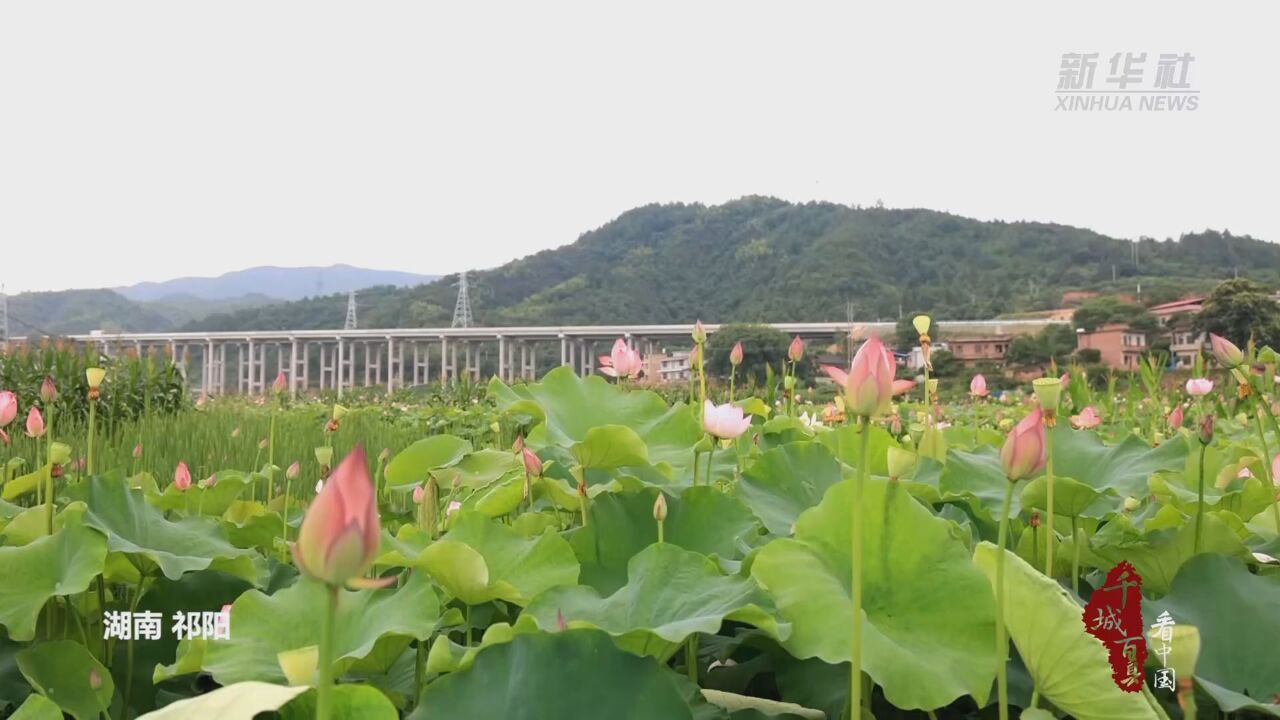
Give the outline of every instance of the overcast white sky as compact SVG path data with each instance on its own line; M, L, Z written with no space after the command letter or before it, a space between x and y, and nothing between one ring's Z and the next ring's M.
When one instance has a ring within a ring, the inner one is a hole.
M1209 227L1280 241L1275 172L1280 160L1275 35L1280 9L1273 3L1072 2L894 3L751 2L539 3L334 2L15 2L0 4L0 275L8 291L108 286L262 265L350 264L436 273L484 267L568 242L634 206L657 201L721 202L746 194L945 210L977 218L1030 219L1080 225L1121 237L1172 236ZM1159 52L1193 53L1188 80L1200 93L1196 112L1059 112L1054 95L1063 52L1099 52L1098 87L1112 52L1147 52L1148 84Z

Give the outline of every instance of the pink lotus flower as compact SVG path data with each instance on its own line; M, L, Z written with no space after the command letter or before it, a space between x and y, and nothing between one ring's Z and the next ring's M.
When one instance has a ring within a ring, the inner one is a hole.
M54 381L51 376L46 375L42 382L40 389L40 396L43 402L46 406L56 400L57 396L57 391Z
M45 424L42 416L37 407L32 406L29 411L26 422L26 433L29 437L36 438L42 437L45 433Z
M971 380L970 387L970 394L975 397L987 397L989 394L985 377L981 374L975 374Z
M620 338L615 341L609 356L599 356L600 372L605 375L617 378L634 378L639 376L643 368L643 363L639 352L630 348L624 339Z
M730 364L735 367L739 366L743 362L744 356L744 351L741 341L737 341L731 350L729 357Z
M179 462L175 470L173 485L180 491L185 491L190 488L192 481L189 469L185 462Z
M848 372L829 366L823 366L823 370L844 388L845 406L847 413L857 416L873 417L882 415L889 409L894 389L894 368L880 339L873 334L859 349L855 355L851 368Z
M700 320L696 320L691 336L695 344L702 344L706 342L707 336L704 325Z
M1176 429L1182 427L1184 420L1184 411L1182 405L1177 405L1168 417L1168 424L1171 429Z
M1203 397L1213 390L1214 382L1206 378L1193 378L1187 381L1185 388L1187 393L1193 397Z
M291 480L297 479L300 475L300 463L296 460L290 464L286 470L285 475L286 479Z
M1244 363L1244 355L1240 348L1222 336L1210 332L1210 339L1211 349L1219 364L1225 368L1235 368Z
M803 358L805 349L805 343L798 335L793 337L788 349L788 357L793 363L798 362Z
M10 391L0 392L0 428L7 427L16 417L18 410L18 405L16 395Z
M307 510L293 552L296 564L308 576L331 585L355 584L365 586L370 584L356 581L372 564L379 548L380 524L373 486L367 470L366 456L362 447L356 446L334 470L330 478Z
M1034 477L1044 467L1046 460L1046 442L1042 411L1038 406L1010 431L1000 452L1002 468L1010 482Z
M451 501L448 505L446 511L446 517L450 516L460 510L462 506L459 501Z
M284 371L279 371L272 385L272 391L278 395L283 393L287 388L288 380Z
M1078 429L1092 429L1098 427L1102 420L1093 406L1087 406L1078 414L1070 417L1070 421L1072 426Z
M529 476L538 477L542 476L543 464L539 457L529 447L522 447L520 451L525 471Z
M425 488L423 484L420 483L415 486L412 494L413 502L416 504L421 504L425 496Z
M1070 385L1070 377L1069 373L1064 372L1060 377L1060 381L1062 390L1067 390Z
M908 392L915 387L916 383L914 380L899 380L895 379L892 384L892 395L897 396Z
M745 416L742 408L731 404L715 405L709 399L704 402L703 423L703 428L705 432L719 439L735 439L745 433L751 424L751 419Z

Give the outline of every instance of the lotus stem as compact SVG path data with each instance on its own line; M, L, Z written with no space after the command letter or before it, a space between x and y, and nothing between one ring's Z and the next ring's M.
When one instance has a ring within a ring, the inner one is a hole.
M1055 548L1054 515L1054 502L1053 437L1052 428L1045 434L1046 454L1046 462L1045 467L1047 492L1045 525L1047 529L1046 550L1047 554L1045 575L1050 578L1054 578L1053 571Z
M736 366L732 366L731 369L729 393L729 401L732 405L733 401L734 403L736 371Z
M52 449L54 430L54 414L53 403L49 403L47 415L47 432L46 439L47 457L49 461L49 466L45 473L46 488L45 495L45 509L47 534L52 536L54 521L54 485L52 457Z
M274 496L274 444L276 423L276 419L278 408L278 399L274 407L273 406L269 421L267 479L267 504L271 502Z
M1205 461L1207 445L1202 443L1200 447L1198 466L1199 466L1198 493L1198 500L1196 514L1196 524L1194 534L1194 545L1193 554L1200 553L1202 535L1204 508Z
M852 610L850 706L851 717L859 717L863 703L862 688L862 558L863 533L862 508L863 487L869 475L870 450L869 437L870 417L859 416L859 463L854 482L854 494L850 529L851 541L851 600Z
M1072 558L1072 586L1074 594L1079 597L1079 579L1080 549L1081 545L1078 528L1078 518L1074 514L1071 518L1072 528L1073 560Z
M1008 720L1008 693L1007 678L1008 644L1004 619L1005 593L1004 577L1005 555L1005 546L1009 522L1008 516L1011 505L1013 492L1016 482L1010 481L1006 486L998 533L996 563L996 649L998 706L999 720Z
M88 425L88 429L86 441L86 467L88 476L93 476L95 467L94 454L95 420L96 400L90 400L89 404Z
M335 626L339 597L339 586L326 584L327 606L321 629L316 707L316 720L332 720L332 692L334 679L333 664Z
M698 642L698 636L696 632L690 635L687 639L685 647L685 657L687 676L695 685L698 681L698 666L697 662Z

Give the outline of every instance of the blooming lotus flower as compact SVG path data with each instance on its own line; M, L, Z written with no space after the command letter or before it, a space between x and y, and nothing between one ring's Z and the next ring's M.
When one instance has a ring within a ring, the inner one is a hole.
M173 485L179 491L185 491L189 489L192 483L192 480L188 466L185 462L179 462L175 470Z
M729 355L729 359L731 366L736 367L742 364L744 357L744 351L741 341L737 341L731 350Z
M15 393L9 391L0 392L0 428L7 427L16 417L18 410L18 404Z
M629 347L623 338L619 338L615 342L608 356L599 356L600 372L605 375L617 378L634 378L639 376L643 368L642 358L639 352Z
M1187 381L1185 388L1187 393L1193 397L1203 397L1212 391L1214 385L1213 381L1206 378L1193 378Z
M1009 432L1000 454L1001 464L1007 478L1012 482L1033 477L1041 471L1046 461L1046 442L1043 411L1037 407Z
M285 372L281 370L278 373L272 385L272 391L278 395L283 393L287 389L288 381Z
M334 470L330 482L326 484L306 512L293 551L295 562L306 575L331 585L346 585L359 578L372 565L379 547L380 525L373 485L368 474L365 452L358 445Z
M300 474L300 463L296 460L290 464L286 470L285 475L286 479L291 480L297 479Z
M29 437L36 438L42 437L45 433L45 424L42 416L37 407L32 406L28 414L26 422L26 432Z
M793 337L788 349L788 358L793 362L798 362L804 357L805 343L798 335Z
M1183 408L1179 403L1168 416L1168 423L1171 428L1179 428L1183 425L1184 419L1184 413Z
M745 416L742 408L731 404L715 405L709 399L704 402L703 423L703 430L713 437L725 440L735 439L743 434L751 426L751 419Z
M1087 406L1077 415L1071 416L1070 421L1072 426L1078 429L1093 429L1100 425L1101 419L1096 410L1093 406Z
M855 355L851 368L848 372L829 366L823 366L823 370L844 388L845 410L856 416L873 417L885 414L888 410L894 393L894 370L881 340L874 335L863 343Z
M971 380L970 385L970 394L975 397L987 397L989 394L985 377L981 374L975 374Z
M799 418L800 422L807 428L812 430L824 427L822 421L816 412L812 416L807 412L802 412Z
M57 396L57 389L51 376L46 375L42 382L40 389L40 397L46 406L56 400Z
M86 380L91 390L98 390L105 377L106 372L103 368L86 368Z
M217 474L215 473L199 481L198 486L205 489L211 488L215 486L217 482Z
M1245 357L1239 347L1220 335L1210 333L1210 339L1211 349L1219 364L1226 368L1235 368L1243 364Z

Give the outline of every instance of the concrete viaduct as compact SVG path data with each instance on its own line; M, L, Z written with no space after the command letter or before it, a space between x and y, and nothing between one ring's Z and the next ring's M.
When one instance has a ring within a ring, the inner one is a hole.
M163 352L187 374L193 386L209 396L230 393L265 394L279 371L285 372L291 394L311 388L336 391L340 398L345 388L383 386L389 391L439 380L446 383L466 375L479 380L481 357L496 349L497 375L507 381L536 378L538 350L554 359L557 345L560 363L584 375L596 372L596 359L620 337L647 356L664 344L689 347L693 324L668 325L424 328L143 333L95 333L63 336L62 340L97 346L103 354ZM872 333L889 334L896 328L893 322L772 323L777 330L809 340L827 341L848 334L860 339ZM1043 319L1018 320L938 321L943 335L1013 335L1033 333L1058 321ZM720 326L708 323L706 331L713 334ZM23 343L25 338L11 338L11 343Z

